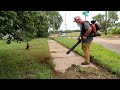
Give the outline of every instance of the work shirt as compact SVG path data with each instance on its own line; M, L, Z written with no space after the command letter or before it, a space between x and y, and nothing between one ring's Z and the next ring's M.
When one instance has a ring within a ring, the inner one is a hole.
M81 38L82 42L87 42L88 43L92 41L93 39L93 37L89 36L88 36L86 40L83 40L83 36L84 36L87 30L90 26L88 22L84 22L84 24L82 24L81 29Z

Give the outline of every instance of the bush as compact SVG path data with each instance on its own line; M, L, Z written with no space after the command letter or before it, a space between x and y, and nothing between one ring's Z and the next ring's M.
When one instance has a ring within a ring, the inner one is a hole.
M120 28L113 28L115 29L111 29L111 34L120 34Z
M116 31L117 34L120 34L120 28L117 28Z

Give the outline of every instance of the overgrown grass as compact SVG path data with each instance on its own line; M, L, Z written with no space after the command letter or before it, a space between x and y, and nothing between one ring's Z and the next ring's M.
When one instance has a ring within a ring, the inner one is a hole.
M120 55L114 52L109 50L98 44L94 43L92 43L90 47L90 50L91 52L94 56L94 62L95 62L104 68L111 72L116 74L116 75L120 76ZM55 40L67 47L70 48L77 42L77 40L68 38L58 37L60 38L52 38ZM80 44L73 50L78 53L78 54L83 56L84 55L82 49L81 48L81 44Z
M27 43L23 42L20 44L13 42L12 43L8 45L9 44L4 43L4 41L0 40L0 79L46 79L53 78L52 70L52 66L53 66L51 61L51 57L49 51L47 43L47 39L46 38L43 38L39 39L35 39L30 42L30 50L25 50L26 44Z

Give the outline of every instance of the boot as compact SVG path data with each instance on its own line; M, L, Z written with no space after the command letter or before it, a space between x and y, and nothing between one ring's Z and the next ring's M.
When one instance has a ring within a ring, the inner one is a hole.
M91 63L86 62L82 62L81 65L89 65Z
M94 57L95 56L90 56L90 61L92 61Z

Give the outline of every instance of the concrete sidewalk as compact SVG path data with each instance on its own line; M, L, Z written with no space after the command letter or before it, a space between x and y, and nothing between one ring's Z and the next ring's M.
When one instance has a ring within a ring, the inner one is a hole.
M91 67L97 69L98 69L95 64L91 63L90 65L81 65L81 62L85 61L83 60L85 59L81 56L73 52L71 52L71 53L67 55L66 53L68 50L69 49L65 47L57 42L53 40L48 40L49 50L53 58L53 61L55 65L55 71L62 72L64 73L66 69L67 69L73 65L73 64L78 65L85 68L86 67Z

